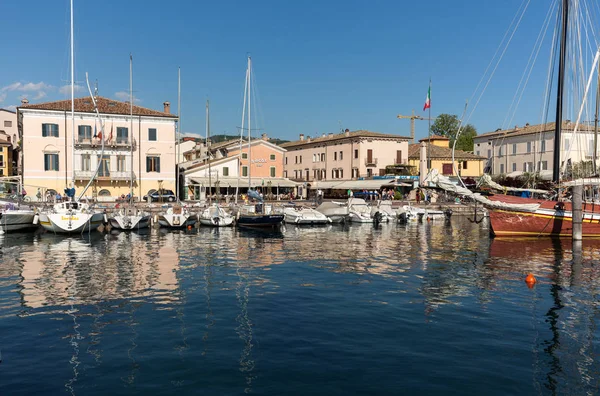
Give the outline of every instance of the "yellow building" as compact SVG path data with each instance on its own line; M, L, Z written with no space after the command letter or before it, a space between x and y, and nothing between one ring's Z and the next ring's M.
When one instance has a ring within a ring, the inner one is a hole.
M4 141L0 141L0 177L11 176L13 175L12 162L12 143Z
M409 156L408 154L409 165L414 166L418 171L420 160L420 150L421 142L425 142L427 151L431 162L430 168L438 170L440 174L448 176L457 176L453 169L452 162L452 150L449 146L450 140L442 136L433 135L429 138L420 139L419 144L411 144L409 147ZM458 169L459 175L463 177L480 177L483 173L483 167L486 157L479 156L472 153L460 150L455 150L454 158Z

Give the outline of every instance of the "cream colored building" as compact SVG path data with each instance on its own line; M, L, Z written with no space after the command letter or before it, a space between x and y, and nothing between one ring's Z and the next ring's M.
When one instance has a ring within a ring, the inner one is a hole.
M30 105L25 99L17 110L19 122L19 134L22 138L24 184L30 188L49 189L62 194L64 189L74 183L78 195L92 178L100 162L99 172L91 188L86 192L86 196L107 199L127 195L130 191L130 182L133 181L134 196L139 199L150 191L160 188L175 190L176 148L176 132L177 116L170 113L169 102L164 102L164 111L157 111L133 105L133 117L130 116L130 104L101 97L96 98L101 120L104 125L103 133L95 115L91 98L75 98L75 124L71 119L71 101L67 100ZM102 138L106 141L104 155L100 157Z
M408 164L408 142L411 138L396 135L373 132L363 130L353 131L346 130L344 133L324 135L317 138L305 137L302 133L299 140L280 145L287 150L284 156L284 171L283 176L295 180L308 182L318 180L353 180L363 177L385 175L387 165Z
M447 137L432 135L434 136L422 139L418 142L424 142L429 157L431 169L436 169L441 174L449 176L476 177L483 175L483 165L486 158L472 153L460 150L455 150L454 156L454 160L456 164L456 171L452 164L452 150L449 145L450 141ZM409 147L409 164L413 165L413 169L418 170L420 162L420 148L421 144L411 144ZM458 175L455 173L458 169Z
M539 171L541 175L547 178L552 176L554 145L555 123L547 123L545 124L532 125L526 124L525 126L485 133L474 138L474 146L475 154L487 157L485 172L491 174L505 174L509 176L517 176L525 172ZM593 125L585 124L580 125L576 134L572 133L576 124L567 120L563 124L561 136L561 162L570 159L573 164L583 161L592 161L594 132ZM600 149L596 156L600 155Z

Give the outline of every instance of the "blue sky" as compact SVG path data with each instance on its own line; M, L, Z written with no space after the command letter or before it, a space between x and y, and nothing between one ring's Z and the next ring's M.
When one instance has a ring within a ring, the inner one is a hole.
M75 22L76 80L83 86L86 70L93 81L98 79L100 95L120 99L127 98L129 86L129 52L134 55L134 91L140 105L160 110L165 99L172 103L172 111L177 112L177 66L182 69L182 132L204 134L204 105L207 98L211 101L211 133L236 133L240 122L247 53L251 53L258 91L259 127L273 137L296 140L300 133L314 136L346 128L409 135L409 120L396 120L396 114L409 114L412 108L421 116L429 79L432 78L432 114L446 113L461 114L466 99L470 98L508 27L524 0L402 1L233 1L223 2L135 0L105 0L101 2L75 0ZM6 1L0 2L0 15L13 15L0 24L3 57L0 78L0 107L15 106L24 95L33 103L69 98L68 90L61 89L69 80L69 0L32 0L27 2L28 21L24 22L18 17L23 11L23 2ZM495 76L470 121L482 134L502 125L548 8L546 1L532 1ZM538 123L549 52L543 50L539 57L539 71L534 73L512 124ZM427 135L427 121L417 121L417 138Z

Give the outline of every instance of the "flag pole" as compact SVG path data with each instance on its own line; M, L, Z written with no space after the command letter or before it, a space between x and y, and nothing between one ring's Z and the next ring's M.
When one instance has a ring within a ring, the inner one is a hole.
M429 141L428 139L427 160L427 169L428 173L430 172L431 164L430 154L431 138L431 79L430 77L429 85L429 89L428 93L429 99L429 104L428 108L429 112L428 121L428 135Z

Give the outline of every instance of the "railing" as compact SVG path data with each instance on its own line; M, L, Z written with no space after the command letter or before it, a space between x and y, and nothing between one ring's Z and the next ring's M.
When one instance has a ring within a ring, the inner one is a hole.
M365 158L365 166L376 166L378 163L378 158Z
M396 159L394 161L394 165L405 165L407 164L407 160L403 160L399 161Z
M102 171L98 173L97 179L102 180L110 180L119 181L124 180L126 181L131 179L135 180L136 176L134 172L122 171L116 171L102 172ZM88 180L92 178L95 172L96 171L89 171L75 170L75 178L81 180Z
M122 148L127 148L136 147L136 140L124 139L114 139L114 138L110 141L105 141L105 147ZM97 148L101 147L102 143L100 139L96 138L77 138L75 145L77 147L92 147Z

